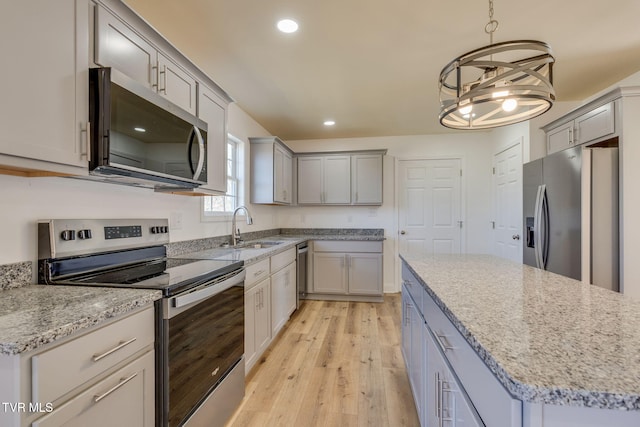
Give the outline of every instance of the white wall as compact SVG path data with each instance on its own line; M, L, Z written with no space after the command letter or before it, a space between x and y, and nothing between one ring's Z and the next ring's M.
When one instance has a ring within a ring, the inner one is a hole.
M384 288L386 292L394 292L399 290L397 276L397 208L395 172L397 161L405 159L432 159L452 157L462 158L463 172L463 199L464 243L463 252L476 253L489 253L491 246L489 242L491 234L490 222L491 214L490 200L492 151L490 134L485 132L461 132L456 134L388 137L285 141L296 152L335 151L377 149L387 149L383 167L384 180L383 193L383 205L379 207L282 207L277 210L280 227L305 227L384 228L386 240L384 244Z

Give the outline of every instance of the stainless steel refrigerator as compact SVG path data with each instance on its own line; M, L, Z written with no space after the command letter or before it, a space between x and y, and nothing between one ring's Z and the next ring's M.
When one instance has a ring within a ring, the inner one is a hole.
M618 182L618 148L586 148L583 154L583 147L574 147L528 163L523 166L523 229L525 237L523 252L523 263L579 280L583 279L582 272L589 271L589 282L613 290L618 290ZM582 179L587 180L585 196L590 199L582 203ZM583 258L589 261L588 270L582 268L583 250L589 255ZM583 216L590 225L589 230L582 231ZM583 235L588 238L588 245L581 244ZM582 173L583 165L588 168L586 174ZM588 208L588 212L582 212L582 205Z

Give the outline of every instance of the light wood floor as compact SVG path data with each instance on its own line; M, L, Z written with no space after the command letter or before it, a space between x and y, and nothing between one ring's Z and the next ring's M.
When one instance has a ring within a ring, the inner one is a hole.
M246 395L240 407L229 422L227 427L346 426L373 426L377 427L418 426L419 424L401 352L401 305L400 294L386 295L383 303L366 303L315 301L306 300L246 379Z

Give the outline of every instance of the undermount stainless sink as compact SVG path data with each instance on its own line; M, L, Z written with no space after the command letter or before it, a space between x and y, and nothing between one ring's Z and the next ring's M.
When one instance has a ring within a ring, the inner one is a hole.
M248 249L252 248L257 249L267 248L279 245L283 243L284 242L274 241L259 241L255 242L250 242L244 243L234 246L234 248L244 249Z

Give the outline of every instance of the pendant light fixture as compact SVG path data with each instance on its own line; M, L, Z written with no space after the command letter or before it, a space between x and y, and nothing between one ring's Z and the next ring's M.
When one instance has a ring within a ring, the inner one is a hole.
M547 111L555 99L555 93L552 83L552 67L555 60L549 46L543 42L531 40L521 40L493 43L493 35L498 27L498 21L493 19L493 0L489 0L489 21L485 27L485 33L489 34L490 44L462 55L452 61L443 68L440 74L439 85L441 108L439 116L440 123L446 127L456 129L487 129L512 124L533 118Z

